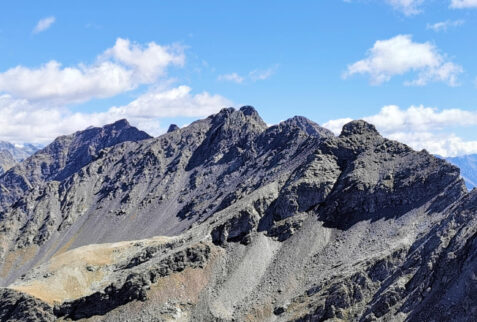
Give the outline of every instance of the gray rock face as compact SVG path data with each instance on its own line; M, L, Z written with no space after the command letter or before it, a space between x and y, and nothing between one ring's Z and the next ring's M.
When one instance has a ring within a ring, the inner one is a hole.
M40 149L36 146L31 144L25 144L24 146L20 147L10 143L2 141L0 141L0 176L6 171L11 168L19 162L20 162L27 158L34 153Z
M21 146L17 146L11 143L3 141L0 141L0 151L8 151L12 156L15 161L20 162L24 160L36 152L40 149L38 145L29 144L25 144Z
M52 307L34 297L9 289L0 289L0 321L13 321L17 322L26 321L38 321L47 322L56 320Z
M101 128L90 128L84 131L77 132L72 135L57 138L54 142L19 164L8 171L0 177L0 210L10 205L26 192L49 181L62 181L70 176L92 161L102 149L127 141L137 141L150 138L149 135L130 126L126 120L121 120Z
M167 133L168 133L181 129L175 124L171 124L168 129Z
M63 317L75 320L87 318L97 315L103 315L117 307L136 300L143 301L147 301L147 291L150 287L151 283L155 283L159 279L177 272L183 271L187 268L203 268L210 254L210 248L206 245L200 244L185 249L175 250L163 258L157 255L160 249L156 247L151 247L147 248L142 252L132 257L127 265L120 267L123 276L116 277L118 281L108 286L102 291L96 292L83 298L58 305L54 308L54 312L57 317ZM134 267L139 265L143 265L139 271ZM144 266L148 266L146 270Z
M339 138L304 117L296 117L268 128L254 109L247 106L237 110L230 108L180 129L175 129L157 138L145 140L126 140L90 154L74 166L68 166L79 154L74 153L46 176L3 212L0 221L0 282L7 300L0 300L0 317L12 316L11 303L39 300L40 313L22 308L17 314L34 318L76 319L95 321L141 320L310 321L338 320L369 321L377 320L416 321L448 320L469 321L476 315L477 192L467 193L458 168L423 151L417 152L403 144L382 138L372 125L362 121L354 121L345 125Z
M0 175L1 175L7 170L14 166L17 163L10 152L5 150L1 150L0 153Z

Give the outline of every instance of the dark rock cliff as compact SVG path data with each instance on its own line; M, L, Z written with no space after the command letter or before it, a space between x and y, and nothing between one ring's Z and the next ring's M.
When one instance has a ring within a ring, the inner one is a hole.
M55 156L45 169L39 159L30 159L22 173L31 186L5 189L5 200L17 200L4 210L0 219L0 282L5 288L0 303L0 317L38 316L38 320L59 318L101 320L165 319L200 320L312 321L337 320L371 321L376 320L420 321L443 320L471 321L476 312L476 192L467 193L458 168L423 151L418 152L401 143L383 138L370 123L355 121L346 124L338 137L305 117L295 117L268 128L253 107L247 106L237 110L230 108L183 128L172 127L168 133L153 139L136 130L122 133L128 126L121 122L106 128L58 139L42 153ZM12 308L23 308L32 301L39 301L38 310ZM49 285L51 292L41 292L41 285ZM160 235L167 236L166 242L153 239ZM66 286L75 281L74 291Z

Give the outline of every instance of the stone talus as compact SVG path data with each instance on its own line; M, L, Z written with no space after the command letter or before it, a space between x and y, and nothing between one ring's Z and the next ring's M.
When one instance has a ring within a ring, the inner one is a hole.
M383 138L371 124L361 121L346 123L339 137L303 117L295 117L268 128L253 107L245 106L238 110L229 108L182 128L172 125L167 133L153 139L121 122L109 129L95 130L92 136L77 134L60 140L62 146L73 146L54 156L63 155L60 163L51 163L49 172L43 171L37 162L26 160L22 166L31 169L6 190L5 200L16 200L6 205L0 216L0 281L1 285L0 318L43 320L67 319L95 321L140 320L311 321L339 320L354 321L419 321L444 320L471 321L476 312L477 193L468 193L456 167L423 151L418 152L401 143ZM43 151L56 151L57 142ZM42 292L48 284L51 291ZM87 157L78 159L77 152ZM31 179L40 172L40 179Z

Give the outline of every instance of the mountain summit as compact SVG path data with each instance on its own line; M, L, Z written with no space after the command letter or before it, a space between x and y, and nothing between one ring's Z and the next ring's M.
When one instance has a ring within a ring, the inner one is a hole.
M38 151L33 155L12 168L0 177L0 210L5 208L10 205L26 192L32 189L40 187L44 183L50 181L61 181L70 176L92 161L100 151L108 147L127 141L137 141L152 138L148 134L133 127L124 119L105 126L101 128L93 127L75 133L71 135L60 137L46 147Z
M29 319L47 321L62 319L98 321L141 320L305 321L346 320L363 321L386 320L408 321L453 320L471 321L477 312L476 283L477 191L468 193L456 167L423 151L418 152L403 144L382 137L374 126L364 121L346 123L339 137L304 117L296 117L268 127L253 107L246 106L239 109L229 108L182 128L174 128L155 139L129 126L125 121L59 138L52 144L1 177L3 209L0 215L0 295L0 320Z

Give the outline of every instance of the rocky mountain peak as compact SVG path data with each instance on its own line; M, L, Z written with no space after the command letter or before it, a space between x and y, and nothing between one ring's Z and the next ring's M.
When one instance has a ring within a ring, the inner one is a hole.
M105 128L110 127L115 129L118 130L131 127L130 123L126 120L128 119L120 119L111 124L105 126Z
M1 179L1 193L11 193L19 199L0 213L0 314L0 320L22 320L42 316L45 321L80 319L114 321L144 319L202 321L314 321L337 320L366 321L451 321L473 321L477 308L475 275L477 244L477 191L467 194L457 168L424 152L418 152L403 144L381 137L372 125L363 121L347 123L338 137L306 118L297 116L268 128L252 107L237 109L229 108L172 133L150 139L131 142L130 137L142 136L137 129L126 127L116 133L109 127L91 129L58 139L56 145L41 151Z
M168 129L167 132L168 133L173 132L180 129L176 124L171 124Z
M126 141L135 141L152 138L150 135L143 131L139 130L135 127L131 126L129 122L124 118L113 123L100 127L91 127L83 131L79 131L71 136L62 137L63 139L76 141L76 144L82 144L89 140L94 141L88 143L96 143L100 145L111 145ZM60 138L54 141L62 140Z
M232 107L222 109L220 112L209 117L212 118L212 123L216 126L221 126L223 125L227 128L234 128L241 131L248 130L257 130L260 132L267 128L266 124L255 109L254 107L250 106L244 106L237 110Z
M85 130L77 132L73 134L59 137L46 147L12 168L0 177L0 184L5 188L0 191L0 210L15 201L20 196L27 191L47 181L55 180L59 181L63 180L71 175L93 160L101 150L126 141L138 141L151 138L148 134L130 125L128 121L124 119L101 127L91 127Z
M332 132L329 130L320 126L316 123L303 116L295 116L283 122L282 122L284 126L290 129L297 128L301 130L307 134L311 136L330 137L334 136Z
M376 130L375 126L363 120L354 120L344 125L341 133L340 136L362 135L373 135L380 136L379 132Z
M252 106L245 106L238 110L234 108L227 108L223 109L217 114L212 116L211 126L209 131L210 137L209 136L210 143L220 141L233 143L239 141L247 140L258 135L267 129L267 125Z
M198 148L194 153L189 163L188 170L202 164L210 162L213 160L222 160L219 162L224 162L227 160L236 159L240 150L253 150L253 146L256 138L267 129L267 125L252 106L246 106L238 110L232 107L223 109L218 113L208 117L209 124L204 139Z
M257 115L258 117L258 113L254 107L252 106L246 105L248 106L242 106L240 109L241 112L245 115L251 116L252 115Z
M237 110L233 107L225 107L227 108L222 108L218 113L210 115L208 118L209 119L215 120L215 122L218 122L219 120L223 120L230 116L232 113L236 111Z

